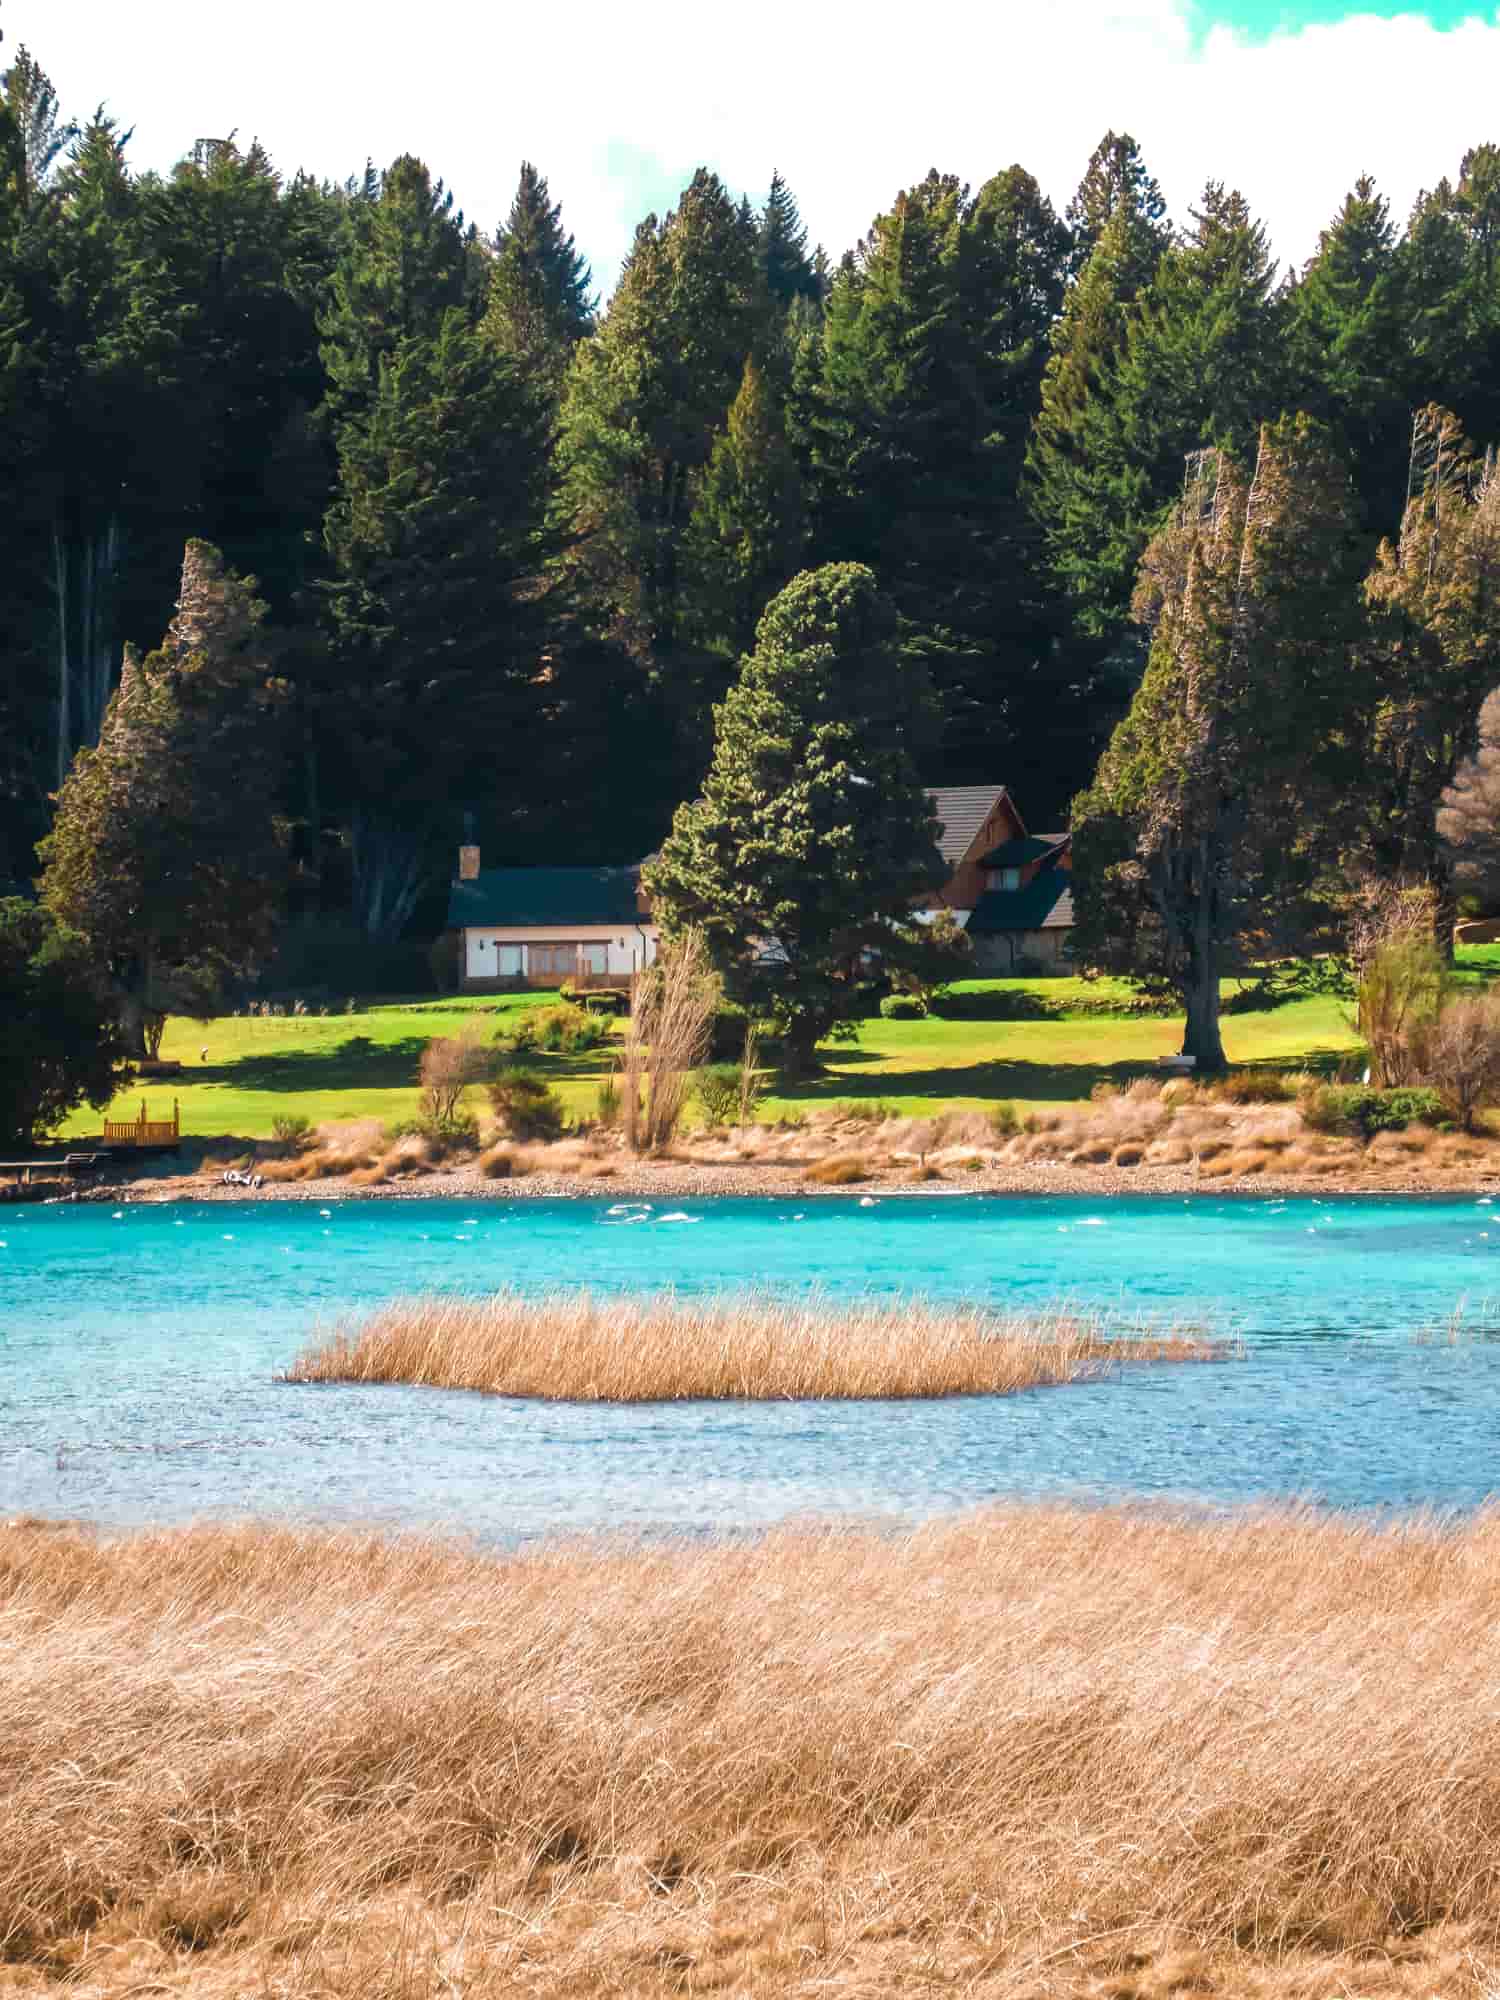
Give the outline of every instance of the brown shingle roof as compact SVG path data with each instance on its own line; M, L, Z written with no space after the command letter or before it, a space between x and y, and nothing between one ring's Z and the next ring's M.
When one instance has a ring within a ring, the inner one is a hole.
M943 859L950 867L958 867L997 801L1007 794L1004 786L987 785L935 789L930 794L933 811L942 826L938 847Z

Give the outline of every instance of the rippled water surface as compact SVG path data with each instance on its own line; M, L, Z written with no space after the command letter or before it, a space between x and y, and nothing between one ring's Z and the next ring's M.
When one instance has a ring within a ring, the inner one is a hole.
M704 1530L810 1513L910 1517L1006 1495L1174 1495L1229 1501L1293 1492L1340 1504L1473 1506L1500 1487L1500 1318L1500 1211L1485 1201L950 1198L657 1203L515 1200L0 1209L0 1508L125 1522L252 1514L458 1528L493 1541L597 1525ZM409 1388L291 1387L275 1379L311 1332L345 1312L414 1289L481 1292L501 1284L706 1292L748 1284L837 1295L909 1292L1026 1306L1060 1299L1155 1315L1207 1317L1245 1336L1246 1358L1221 1365L1151 1367L1096 1385L932 1404L561 1407ZM1413 1338L1462 1311L1468 1335L1456 1344Z

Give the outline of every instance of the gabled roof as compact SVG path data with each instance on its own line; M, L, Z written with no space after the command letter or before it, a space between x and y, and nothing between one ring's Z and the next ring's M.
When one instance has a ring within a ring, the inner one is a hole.
M474 926L514 927L632 925L642 920L637 904L637 867L516 867L483 870L473 881L456 880L451 884L448 927L458 929Z
M1013 891L988 891L978 900L967 926L969 934L988 934L1070 928L1074 921L1070 876L1065 871L1051 869L1040 872L1028 885Z
M1030 835L1008 841L981 857L980 866L989 869L1024 866L1030 862L1054 854L1067 843L1068 835Z
M934 815L942 823L938 849L944 861L955 869L962 861L998 801L1010 798L1005 786L985 785L934 789L929 795ZM1017 821L1024 826L1021 814L1009 800Z

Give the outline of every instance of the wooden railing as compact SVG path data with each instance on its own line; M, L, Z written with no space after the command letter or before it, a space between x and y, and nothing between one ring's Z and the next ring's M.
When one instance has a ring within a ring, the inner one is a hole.
M106 1145L177 1145L180 1140L180 1109L178 1100L174 1099L171 1121L148 1119L146 1101L142 1100L138 1117L131 1121L104 1120L103 1138Z

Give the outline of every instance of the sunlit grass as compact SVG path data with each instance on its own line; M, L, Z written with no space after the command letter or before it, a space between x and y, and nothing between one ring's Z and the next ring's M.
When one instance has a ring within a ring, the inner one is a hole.
M1162 1513L1012 1506L903 1534L795 1529L719 1547L548 1548L507 1559L422 1543L288 1530L211 1528L94 1543L34 1528L0 1531L0 1985L23 1993L273 1995L279 2000L511 2000L722 1993L775 2000L960 1993L988 2000L1318 1999L1332 1993L1476 2000L1496 1983L1500 1800L1500 1522L1383 1524L1297 1512L1183 1521Z
M502 1291L486 1300L429 1296L393 1302L309 1348L289 1371L294 1382L395 1382L569 1401L638 1402L709 1398L917 1398L1008 1393L1042 1385L1096 1379L1127 1363L1218 1359L1233 1350L1192 1331L1113 1330L1096 1316L1056 1312L1024 1316L901 1300L842 1304L743 1294L702 1300L563 1292L540 1297Z

